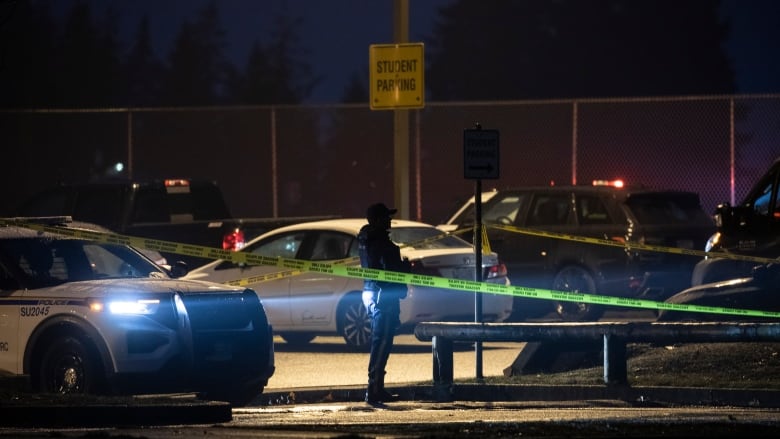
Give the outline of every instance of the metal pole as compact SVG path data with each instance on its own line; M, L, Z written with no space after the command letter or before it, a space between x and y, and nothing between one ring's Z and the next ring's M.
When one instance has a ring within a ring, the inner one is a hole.
M409 119L408 110L396 109L394 113L394 205L398 210L398 217L402 219L410 219L409 158ZM394 38L396 43L408 43L408 32L409 28L408 15L408 0L394 0Z
M732 206L736 205L735 192L735 129L734 106L734 100L733 98L729 100L730 106L730 137L729 141L730 155L730 179L729 183L730 195L730 202Z
M422 203L421 184L422 186L421 177L421 148L420 125L421 116L419 110L414 112L415 116L415 152L415 186L416 208L416 221L422 221Z
M571 184L576 186L577 182L577 144L578 140L577 136L578 128L578 103L574 100L572 111L572 155Z
M482 190L482 186L481 179L475 179L475 221L474 236L473 240L475 251L475 281L480 282L482 281L482 206L481 194ZM475 341L475 376L478 381L483 381L482 341ZM475 291L475 317L474 321L477 323L482 323L482 298L481 293ZM475 127L477 130L481 130L481 126L478 122Z
M127 171L128 179L133 180L133 139L132 116L132 111L128 111L127 118Z
M271 157L272 199L272 217L277 218L279 214L278 209L278 183L277 160L276 112L272 107L270 115L270 121L271 125L270 129L271 135Z

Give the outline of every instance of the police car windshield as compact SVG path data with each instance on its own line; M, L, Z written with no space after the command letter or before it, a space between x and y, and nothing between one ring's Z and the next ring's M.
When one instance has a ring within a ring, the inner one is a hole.
M0 254L11 272L19 279L21 285L27 288L39 288L53 286L69 282L111 278L148 277L152 274L157 277L165 277L160 268L129 247L113 244L108 244L76 239L27 238L0 240Z
M399 245L407 248L411 247L417 249L465 248L472 248L471 244L464 240L455 236L446 234L435 228L431 227L393 227L390 231L390 239Z

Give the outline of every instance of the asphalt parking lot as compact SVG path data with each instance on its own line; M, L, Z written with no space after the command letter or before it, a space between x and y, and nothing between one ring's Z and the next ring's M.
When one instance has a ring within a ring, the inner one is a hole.
M266 437L509 437L688 437L694 436L731 437L737 434L767 435L776 433L780 425L780 395L776 392L727 392L705 389L672 392L668 389L623 389L622 393L598 386L557 388L533 387L507 389L490 386L460 386L454 391L455 401L439 402L431 400L431 386L393 388L403 397L401 401L375 406L360 402L361 388L300 389L266 395L277 398L278 404L232 408L227 404L196 400L193 395L172 395L110 403L58 404L31 406L3 406L0 424L0 437L126 437L169 438L204 436L217 438ZM685 404L668 401L671 397L686 398L699 403Z

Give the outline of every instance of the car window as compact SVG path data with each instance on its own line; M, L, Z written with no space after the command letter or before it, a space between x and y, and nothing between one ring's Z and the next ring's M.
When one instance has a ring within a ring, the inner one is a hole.
M577 214L579 223L585 225L611 224L612 222L607 209L603 201L600 197L589 195L577 195Z
M431 227L392 227L390 233L391 240L400 246L405 247L411 247L417 249L463 248L468 248L472 247L470 243L456 236L446 234L435 228Z
M303 241L305 237L305 233L300 231L282 235L273 239L260 242L258 245L248 249L250 253L262 256L273 257L280 257L286 259L295 259L301 247Z
M306 233L302 231L296 231L258 241L247 246L240 251L256 255L275 258L280 257L286 259L301 259L297 257L302 246ZM217 270L221 270L234 268L241 265L228 260L224 260L214 268Z
M766 185L758 196L753 203L753 209L756 214L764 216L767 216L769 212L772 192L772 183Z
M157 277L165 277L158 267L127 246L74 239L54 239L42 238L30 239L6 239L0 242L0 251L5 255L5 259L10 261L16 266L8 268L20 274L20 280L29 288L38 288L57 285L62 283L106 278L129 277L148 277L154 272Z
M473 196L467 201L459 204L459 206L455 212L448 216L444 224L448 224L460 226L467 226L473 224L475 220L475 201ZM494 191L483 192L481 196L481 200L483 212L483 222L484 220L484 213L487 205L497 197L497 191L493 190Z
M152 188L145 188L141 187L137 192L135 196L135 208L133 212L133 222L170 222L170 213L165 192L161 190L156 190Z
M485 207L482 215L484 223L512 224L516 222L518 214L522 211L529 197L528 194L508 194L502 197L500 193Z
M112 225L116 218L120 218L122 213L122 206L124 195L117 187L110 186L97 187L87 189L78 192L72 212L73 218L83 221L106 225Z
M676 224L697 224L710 223L711 219L701 208L698 195L691 193L681 193L677 194L667 193L632 194L626 201L626 205L640 224L651 225Z
M567 223L570 209L570 197L566 194L558 194L552 195L542 194L535 197L532 204L528 220L528 225L534 226L539 225L561 225Z
M350 247L351 243L354 239L350 236L341 233L327 232L323 232L318 234L317 238L314 244L311 256L311 260L331 260L342 259L347 256L347 251Z
M15 279L7 268L0 262L0 290L6 291L19 289L19 286Z

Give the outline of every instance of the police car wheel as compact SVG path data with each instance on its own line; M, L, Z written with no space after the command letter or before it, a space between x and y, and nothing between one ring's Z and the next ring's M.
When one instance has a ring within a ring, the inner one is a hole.
M361 350L366 350L370 347L371 331L371 323L367 312L359 296L348 296L342 303L339 309L338 317L339 321L338 327L341 334L349 347Z
M44 350L38 369L37 377L38 389L43 392L49 393L70 394L99 393L101 389L99 383L102 379L99 365L90 351L88 345L78 338L71 336L65 336L53 339Z

